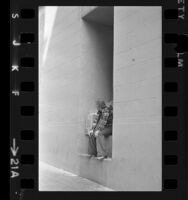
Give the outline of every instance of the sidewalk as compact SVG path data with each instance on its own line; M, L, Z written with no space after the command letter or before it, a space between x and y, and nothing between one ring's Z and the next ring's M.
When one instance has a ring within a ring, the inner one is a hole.
M112 189L105 187L97 183L84 178L78 176L69 172L65 171L61 169L56 168L43 162L40 162L39 175L39 191L113 191Z

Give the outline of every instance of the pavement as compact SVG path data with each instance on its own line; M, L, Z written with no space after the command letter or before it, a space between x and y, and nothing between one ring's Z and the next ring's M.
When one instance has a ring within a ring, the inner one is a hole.
M46 163L40 161L39 166L39 191L113 191L113 190L109 188L92 181L62 169L59 169Z

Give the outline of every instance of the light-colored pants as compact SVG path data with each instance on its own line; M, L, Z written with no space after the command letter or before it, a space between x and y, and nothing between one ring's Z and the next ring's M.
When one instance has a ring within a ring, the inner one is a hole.
M89 153L90 155L99 156L109 157L110 156L108 151L107 150L105 142L107 136L112 135L112 127L108 127L110 128L105 128L104 130L100 131L97 137L94 136L94 133L89 136Z

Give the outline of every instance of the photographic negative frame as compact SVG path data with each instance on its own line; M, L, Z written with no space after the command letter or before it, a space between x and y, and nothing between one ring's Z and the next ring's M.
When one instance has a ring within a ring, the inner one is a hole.
M36 1L15 1L11 0L11 15L10 19L11 27L11 32L10 37L11 45L10 49L11 53L10 82L11 86L10 93L11 122L10 139L10 185L11 199L49 199L54 198L58 199L65 198L99 198L115 198L119 195L127 199L136 199L141 198L146 199L186 199L187 175L187 164L186 155L187 146L185 105L186 105L185 97L186 93L186 73L185 65L187 57L186 50L181 44L187 42L186 13L186 6L184 0L174 1L139 1L134 0L130 1L118 1L114 2L96 1L60 1L56 0L52 1L46 1L42 0ZM152 6L161 7L162 29L162 61L161 65L162 69L162 82L161 86L162 98L162 105L161 109L162 117L162 142L162 154L161 158L162 170L162 181L161 185L162 191L130 191L104 192L89 192L39 191L39 99L39 25L38 19L39 15L38 8L44 6L118 6L142 6L147 7Z

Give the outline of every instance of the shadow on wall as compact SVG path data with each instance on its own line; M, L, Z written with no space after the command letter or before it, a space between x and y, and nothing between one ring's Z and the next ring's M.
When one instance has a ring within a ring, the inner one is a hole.
M113 15L113 7L103 8L100 7L95 9L91 12L86 15L82 21L82 33L83 35L82 42L81 73L83 77L80 77L81 84L81 88L85 88L87 86L85 90L84 97L80 97L84 107L80 109L80 114L81 118L85 121L89 113L96 110L95 102L98 98L102 99L106 102L113 100L113 17L108 18ZM101 168L103 163L99 163L100 161L95 160L91 160L86 157L81 157L80 164L80 170L79 174L85 177L98 182L101 183L106 179L104 177L106 173ZM108 136L105 143L108 150L112 156L112 136ZM84 144L82 143L85 148L82 152L88 155L88 136L83 135L84 139ZM88 169L95 167L95 171L91 174L91 170ZM91 177L96 176L95 180Z
M107 102L113 99L113 26L109 25L110 24L99 23L99 18L97 18L97 22L94 21L94 15L92 11L92 20L85 17L82 21L81 32L82 32L81 49L81 67L80 86L82 91L84 91L84 95L80 95L80 106L79 113L81 120L85 122L87 117L90 112L94 112L96 109L95 101L100 98ZM88 140L86 139L83 146L87 147L81 151L87 153ZM85 130L85 124L83 123L82 129Z

